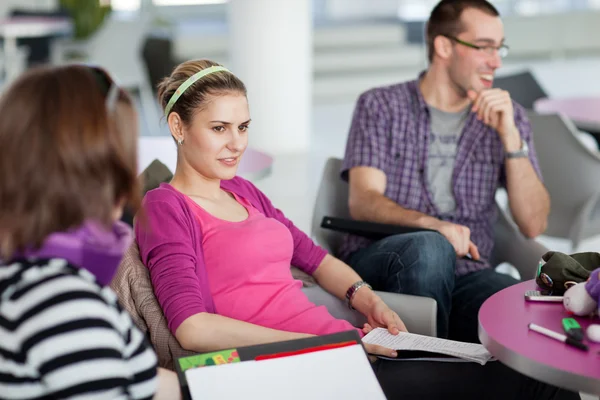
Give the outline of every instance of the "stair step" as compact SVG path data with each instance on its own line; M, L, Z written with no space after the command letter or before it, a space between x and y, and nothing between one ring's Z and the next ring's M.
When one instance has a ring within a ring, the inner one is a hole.
M421 65L425 66L426 53L422 46L400 46L390 46L362 49L342 49L326 51L319 51L314 54L314 71L316 76L328 74L333 74L337 75L341 72L354 72L362 70L380 70L392 68L398 68L413 67Z
M366 48L392 46L398 46L405 43L406 35L405 28L399 23L373 23L345 24L332 26L314 27L313 45L316 51L331 49ZM173 27L172 32L174 45L173 49L174 55L177 59L188 59L192 56L218 54L225 53L229 46L227 26L222 23L216 22L211 23L202 21L202 23L183 22Z

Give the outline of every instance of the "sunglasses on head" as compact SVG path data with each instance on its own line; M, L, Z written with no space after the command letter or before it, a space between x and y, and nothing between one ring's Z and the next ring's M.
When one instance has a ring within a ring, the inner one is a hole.
M108 111L110 112L114 111L116 104L117 100L122 96L126 97L125 93L122 90L114 81L108 73L108 72L103 69L99 67L93 66L87 66L94 76L100 87L105 97L105 104Z

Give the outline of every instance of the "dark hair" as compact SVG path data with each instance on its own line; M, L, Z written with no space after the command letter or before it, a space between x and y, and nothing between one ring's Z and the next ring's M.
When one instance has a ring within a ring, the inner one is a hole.
M99 71L81 64L61 67L41 67L27 71L9 87L0 100L0 146L2 153L0 160L0 258L10 259L16 251L39 247L50 233L65 231L78 226L87 220L95 220L109 227L113 222L115 206L123 199L136 209L139 205L139 192L137 178L137 121L131 100L123 91L119 91L110 116L106 106L107 89L100 82Z
M205 106L206 102L210 100L210 96L215 96L233 93L238 93L246 96L247 92L244 84L241 80L231 73L226 71L218 71L205 76L190 86L179 98L168 113L176 112L185 124L190 124L194 113ZM184 62L175 67L170 76L163 79L158 85L158 97L164 112L169 101L178 88L190 77L199 72L207 68L214 66L221 66L217 63L209 60L201 59L203 60L193 60Z
M441 35L456 36L465 30L461 23L461 17L464 10L472 8L482 11L492 16L499 16L500 14L492 4L485 0L442 0L433 8L426 26L426 40L429 62L432 62L434 53L434 41L436 37Z

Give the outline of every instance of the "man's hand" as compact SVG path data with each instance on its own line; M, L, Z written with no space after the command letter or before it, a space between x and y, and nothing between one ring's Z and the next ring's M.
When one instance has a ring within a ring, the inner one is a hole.
M521 140L519 132L515 125L513 105L509 93L501 89L495 88L482 91L478 93L472 90L467 91L468 98L473 102L472 111L478 114L476 118L497 131L504 146L506 151L517 151L521 146Z
M438 225L433 228L444 236L453 246L458 257L461 258L468 254L475 260L480 260L480 255L477 247L470 239L470 230L468 227L444 221L440 221Z

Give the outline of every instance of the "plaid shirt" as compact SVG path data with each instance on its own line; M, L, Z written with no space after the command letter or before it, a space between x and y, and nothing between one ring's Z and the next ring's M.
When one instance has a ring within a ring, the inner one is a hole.
M426 182L426 173L429 142L431 132L429 111L418 85L418 79L410 82L369 90L361 95L356 106L348 139L342 171L342 179L348 180L348 169L358 166L369 166L383 171L388 178L384 195L405 208L418 211L442 219L441 214L436 208ZM444 220L469 227L471 232L471 239L478 247L483 263L479 263L461 259L457 261L456 271L458 275L490 267L489 261L494 243L493 225L496 221L495 194L497 188L505 185L504 148L496 131L476 119L476 113L469 113L458 144L455 165L452 177L452 185L456 203L456 209L452 217L444 216ZM529 147L529 158L537 174L541 176L533 145L531 126L523 108L513 101L516 126ZM372 241L359 236L347 235L339 251L341 257L345 259L353 252L370 245Z

